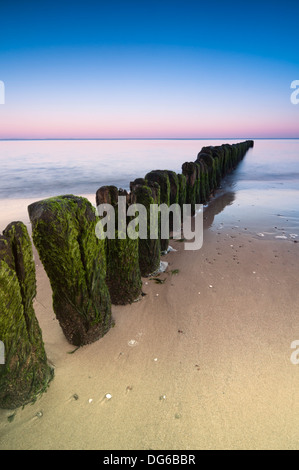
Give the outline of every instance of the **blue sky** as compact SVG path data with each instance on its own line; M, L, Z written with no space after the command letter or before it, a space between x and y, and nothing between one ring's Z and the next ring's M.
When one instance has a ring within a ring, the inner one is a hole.
M121 1L45 2L12 0L1 5L0 58L0 78L5 84L5 105L0 105L0 138L50 138L195 137L299 137L299 107L290 103L290 83L299 77L298 31L299 1L265 2L141 1Z

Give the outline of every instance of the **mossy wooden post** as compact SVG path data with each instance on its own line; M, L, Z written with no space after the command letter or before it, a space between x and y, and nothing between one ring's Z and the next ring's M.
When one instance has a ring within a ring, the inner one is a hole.
M173 171L169 170L165 170L166 174L168 175L170 186L169 204L171 205L173 204L177 204L179 200L179 183L177 174Z
M201 152L198 154L197 161L201 161L204 162L209 185L209 191L211 192L215 190L217 186L216 170L216 166L211 149L208 154L206 149L206 151L205 152Z
M234 169L239 161L238 156L238 144L232 144L231 146L232 164L232 169Z
M235 144L223 144L220 146L215 146L203 147L199 153L198 153L196 162L201 165L201 202L206 202L211 192L220 186L221 180L225 175L237 166L237 165L244 157L249 148L253 147L254 143L251 139L248 141L242 142Z
M231 147L229 144L225 144L223 145L225 156L224 161L223 172L223 176L224 176L229 172L231 171L232 167L232 156Z
M157 227L156 238L151 238L150 228L151 206L153 204L160 204L160 187L158 183L147 182L145 179L140 178L130 183L130 188L133 198L136 203L141 204L147 209L147 239L139 239L139 265L142 276L147 276L155 272L160 267L160 252L161 250L159 234L159 227Z
M177 175L179 183L179 204L181 208L181 220L183 223L184 210L184 206L186 203L186 191L187 183L185 174L179 173Z
M221 170L224 153L222 146L217 146L212 149L212 155L214 160L215 170L216 188L220 188L219 187L221 183Z
M48 364L41 332L34 310L33 301L36 295L36 286L35 267L31 243L26 226L21 222L12 222L4 231L0 238L0 340L4 343L5 351L5 361L0 366L0 408L13 409L34 401L38 396L46 390L54 374L52 369Z
M154 170L146 174L145 179L147 182L158 183L160 187L160 204L165 204L169 206L170 204L170 184L169 177L166 170ZM161 252L167 252L169 244L169 238L166 239L162 238L160 240L161 248Z
M186 186L187 184L185 175L181 173L177 174L177 175L179 183L179 202L181 209L182 215L183 213L183 205L186 204Z
M201 195L200 197L201 191L201 186L202 182L201 173L201 168L198 162L197 161L195 162L196 166L196 190L195 203L197 204L201 203Z
M173 171L169 170L165 170L168 176L170 185L170 205L171 207L174 203L176 205L174 206L173 207L173 211L170 211L169 216L169 226L170 230L173 230L174 221L174 217L179 217L178 208L180 212L179 201L179 180L177 174Z
M127 224L129 220L126 215L128 204L128 195L126 191L120 190L114 186L104 186L99 188L96 194L96 203L98 207L101 204L109 204L113 206L115 213L115 239L106 238L107 273L106 280L109 289L111 300L113 304L128 304L138 299L142 292L142 286L141 275L139 265L139 239L131 239L126 232ZM118 225L118 215L119 211L118 200L118 196L125 196L124 215L124 221L123 234L120 234L120 228Z
M182 166L182 172L184 176L185 174L186 180L186 203L191 205L191 215L195 215L195 205L197 200L198 184L198 171L197 166L195 162L185 162Z
M71 195L65 195L47 199L33 203L28 208L30 219L32 224L33 240L50 281L53 293L53 308L62 329L68 341L75 346L79 346L94 342L103 336L111 328L111 303L108 289L105 281L106 273L105 242L96 237L95 230L97 219L95 213L95 209L87 199Z

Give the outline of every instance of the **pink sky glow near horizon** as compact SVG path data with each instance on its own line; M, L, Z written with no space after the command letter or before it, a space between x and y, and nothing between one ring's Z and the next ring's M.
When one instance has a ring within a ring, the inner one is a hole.
M0 107L0 118L5 117L1 123L0 134L0 139L42 139L69 138L73 139L112 138L220 138L224 137L231 138L281 138L296 138L298 134L299 106L295 110L298 115L298 121L291 115L282 120L280 115L274 114L270 115L266 118L265 114L255 117L249 113L240 113L225 115L219 111L214 113L197 112L185 113L179 111L173 114L163 111L156 115L147 113L138 112L112 114L102 113L105 115L85 112L81 113L72 113L55 111L51 113L42 112L19 111L17 114L6 112L5 105Z

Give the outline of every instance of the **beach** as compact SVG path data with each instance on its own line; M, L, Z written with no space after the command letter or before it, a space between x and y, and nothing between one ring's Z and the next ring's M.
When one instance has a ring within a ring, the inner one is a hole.
M95 450L96 465L193 464L200 450L299 450L299 83L298 34L299 2L157 2L12 2L1 2L0 85L0 450Z
M185 251L183 242L171 240L173 250L161 258L169 263L167 270L158 277L166 282L158 284L149 278L143 278L143 291L146 295L138 302L124 306L111 306L115 325L105 336L96 342L77 349L66 341L53 312L49 281L35 251L38 289L34 306L42 331L48 358L55 370L55 376L46 393L33 404L17 410L0 410L0 449L118 449L122 450L263 449L299 449L299 406L297 398L299 387L299 366L291 362L291 342L299 338L298 296L298 243L291 237L280 238L280 217L277 213L276 235L258 234L245 216L236 223L228 215L225 222L220 218L223 208L232 204L229 192L220 192L204 210L204 245L199 251Z

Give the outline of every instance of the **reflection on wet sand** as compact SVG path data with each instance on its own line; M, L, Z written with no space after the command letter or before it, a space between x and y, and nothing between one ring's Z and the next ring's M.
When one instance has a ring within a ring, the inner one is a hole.
M235 199L235 192L225 192L221 190L221 192L217 193L214 198L210 201L208 205L204 211L204 229L209 229L213 225L215 216L221 213L227 206L232 205Z

